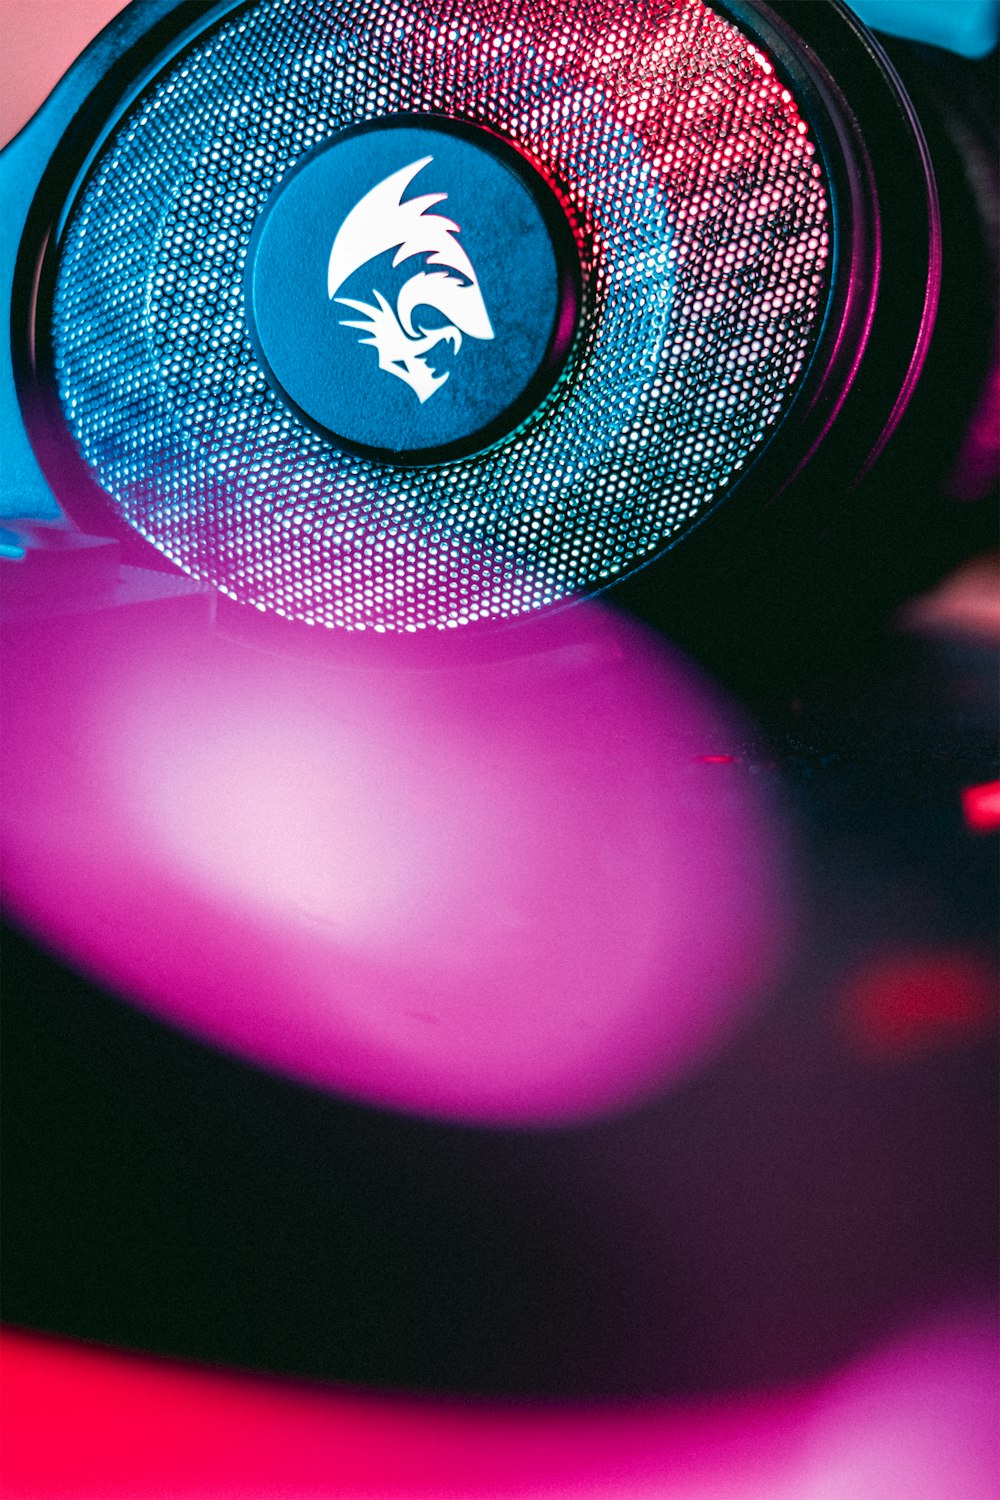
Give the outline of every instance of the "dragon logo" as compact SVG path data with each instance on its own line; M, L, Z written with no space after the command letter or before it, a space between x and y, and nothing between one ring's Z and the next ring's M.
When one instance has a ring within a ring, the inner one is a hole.
M380 368L408 383L422 405L448 380L448 372L437 374L425 358L436 345L446 341L457 355L464 335L482 340L493 340L494 334L473 266L457 239L459 225L429 209L446 199L446 193L428 194L402 202L403 194L418 173L434 159L428 155L390 175L365 194L346 216L335 237L328 266L328 297L364 316L362 320L342 320L342 326L359 329L368 336L358 341L376 347ZM427 255L427 265L449 268L437 271L421 269L404 282L397 296L395 309L377 288L372 288L377 306L336 295L345 282L361 265L394 248L393 268L414 256ZM427 328L413 317L419 307L433 308L445 318L445 325Z

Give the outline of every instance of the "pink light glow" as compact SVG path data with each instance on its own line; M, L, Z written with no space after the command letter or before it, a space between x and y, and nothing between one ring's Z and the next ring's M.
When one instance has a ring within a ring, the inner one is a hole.
M947 1318L913 1332L851 1368L829 1386L811 1427L811 1452L803 1465L800 1500L927 1500L990 1500L1000 1485L997 1336L995 1312Z
M625 1407L532 1407L366 1395L192 1368L10 1332L3 1334L3 1493L7 1500L106 1500L117 1495L133 1500L278 1500L527 1500L937 1500L984 1500L995 1492L997 1372L994 1319L980 1311L927 1325L846 1369L826 1385L766 1396L681 1406L654 1401Z
M575 610L553 649L449 670L361 672L249 650L215 635L123 624L113 611L64 629L54 643L35 625L8 643L4 836L6 897L25 922L81 966L174 1024L276 1070L377 1104L439 1116L486 1122L546 1123L611 1109L697 1065L738 1020L780 952L785 863L780 821L749 777L720 778L691 753L699 744L736 742L732 718L693 672L636 629L592 609Z
M983 640L992 644L1000 640L1000 579L998 575L998 557L994 554L985 554L962 565L931 592L911 601L899 615L900 624L905 628ZM978 788L969 788L974 803Z
M34 113L65 71L101 28L121 10L127 0L45 0L44 12L35 0L3 0L4 45L0 55L0 146L5 145Z

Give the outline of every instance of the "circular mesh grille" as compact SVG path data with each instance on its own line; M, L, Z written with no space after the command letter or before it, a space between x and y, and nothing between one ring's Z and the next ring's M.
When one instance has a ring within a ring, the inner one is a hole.
M723 494L785 411L813 343L827 295L829 202L808 128L768 59L734 26L699 0L551 5L535 0L355 0L256 0L200 39L148 88L108 141L65 230L54 303L53 340L60 399L74 440L121 516L180 567L238 601L309 623L355 630L419 630L515 616L606 584L668 545ZM250 347L243 306L243 265L257 214L285 172L311 148L345 127L402 110L458 114L507 135L561 185L585 237L589 308L568 376L545 410L522 431L478 458L412 471L349 456L303 425L269 388Z

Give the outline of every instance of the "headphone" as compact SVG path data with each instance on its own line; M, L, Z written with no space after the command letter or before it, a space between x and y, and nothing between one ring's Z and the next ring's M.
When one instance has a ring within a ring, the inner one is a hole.
M347 0L136 0L92 44L2 159L8 205L1 281L11 306L10 367L2 374L7 454L5 512L38 523L66 516L79 534L117 541L126 562L186 575L212 590L221 624L242 634L342 657L454 651L457 640L507 652L553 613L594 592L656 623L723 673L844 645L989 535L982 502L996 478L988 440L995 315L990 187L995 133L988 66L908 43L886 51L842 3L650 0L623 8L606 0L374 6ZM973 8L984 34L955 45L989 46L989 7ZM75 548L77 572L96 563L100 548ZM52 541L36 524L22 551Z
M961 1131L952 1239L913 1236L914 1117L932 1139L953 1095L912 1077L926 1110L848 1110L838 1063L818 1097L797 1005L785 1075L726 1051L706 1086L595 1134L464 1130L464 1124L571 1123L684 1074L722 1039L785 940L783 819L768 817L769 770L708 689L587 597L653 623L730 685L767 685L863 646L895 602L986 541L995 473L995 86L988 61L990 6L866 0L865 16L908 32L880 42L837 0L213 0L137 0L96 40L1 159L0 294L10 302L10 359L0 376L3 609L12 619L8 888L18 919L75 966L14 935L29 1056L26 1236L12 1257L14 1318L115 1342L367 1383L596 1394L712 1389L812 1374L942 1270L982 1254L982 1216L955 1213L975 1160ZM889 886L889 865L826 906L858 843L838 782L823 809L839 838L826 841L818 983L873 939L910 928L856 920ZM979 866L956 884L951 823L932 812L930 859L948 848L946 917L964 934ZM86 984L85 973L214 1043L192 1047ZM471 663L471 671L369 675L319 669L324 664ZM926 923L905 800L905 919ZM845 1203L849 1267L875 1264L845 1290L828 1248ZM806 1180L818 1211L788 1236L788 1207ZM864 826L899 831L876 778ZM890 953L889 998L907 989L915 961ZM731 1237L718 1206L741 1202ZM215 1048L265 1064L247 1073Z

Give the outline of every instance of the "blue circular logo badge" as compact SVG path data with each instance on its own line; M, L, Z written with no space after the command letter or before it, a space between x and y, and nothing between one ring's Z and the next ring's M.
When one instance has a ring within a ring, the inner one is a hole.
M565 365L580 317L581 265L572 229L556 192L519 152L485 129L441 117L402 115L356 127L315 148L287 174L265 207L252 238L245 276L248 318L255 349L274 390L308 422L347 450L384 461L414 464L437 463L481 451L520 427L542 403Z

